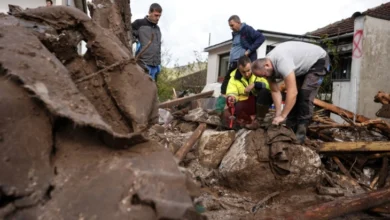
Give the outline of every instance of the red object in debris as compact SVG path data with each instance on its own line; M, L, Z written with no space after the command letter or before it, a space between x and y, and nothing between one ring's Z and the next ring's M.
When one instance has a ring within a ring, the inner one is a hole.
M235 115L235 111L234 98L232 97L228 97L227 103L229 110L230 114L231 114L229 118L230 120L229 128L232 128L233 126L234 120L235 118L234 113Z

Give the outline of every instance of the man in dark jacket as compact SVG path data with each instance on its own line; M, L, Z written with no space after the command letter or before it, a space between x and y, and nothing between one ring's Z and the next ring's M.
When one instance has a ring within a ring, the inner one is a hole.
M158 3L153 3L149 9L149 15L142 19L135 20L132 24L133 35L137 42L137 48L136 55L142 51L149 43L151 41L150 45L141 55L140 60L142 65L147 68L151 77L155 80L160 71L161 57L161 34L159 26L157 25L162 13L162 8Z
M235 14L228 19L229 25L233 32L232 35L232 47L230 53L229 67L221 87L221 94L225 95L228 82L230 78L230 74L233 70L237 68L237 62L240 57L244 55L248 56L252 62L257 59L257 50L262 44L265 40L265 38L261 32L255 30L250 26L246 24L241 22L240 18Z

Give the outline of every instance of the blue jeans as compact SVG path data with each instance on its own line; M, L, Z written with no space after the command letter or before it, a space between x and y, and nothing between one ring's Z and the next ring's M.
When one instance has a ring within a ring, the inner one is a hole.
M159 74L161 70L160 66L154 66L146 65L146 67L147 67L149 71L149 75L151 76L154 81L156 81L156 78L158 74Z

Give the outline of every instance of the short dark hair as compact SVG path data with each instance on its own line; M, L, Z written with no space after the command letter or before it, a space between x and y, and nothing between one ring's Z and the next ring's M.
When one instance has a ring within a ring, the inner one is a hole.
M156 12L162 13L162 8L158 3L154 3L150 5L149 12L151 13L155 11L158 11Z
M265 58L260 58L262 59L258 59L254 61L253 60L252 67L251 65L252 70L263 70L265 66L266 62L267 59Z
M251 61L249 57L244 55L245 56L241 56L238 60L238 65L241 66L245 67L248 63L251 63Z
M230 22L232 20L238 23L241 23L241 21L238 15L233 15L229 17L228 22Z
M52 6L53 4L52 0L46 0L46 2L50 2L51 4Z

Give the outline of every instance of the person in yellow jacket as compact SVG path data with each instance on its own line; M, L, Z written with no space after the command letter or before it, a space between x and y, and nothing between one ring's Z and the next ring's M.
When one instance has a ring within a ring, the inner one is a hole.
M234 116L235 116L236 123L243 127L243 126L250 129L254 129L258 128L261 121L265 116L272 104L272 99L268 82L265 78L255 76L251 71L251 60L246 56L241 56L238 61L238 68L231 72L226 92L227 100L227 105L234 104L235 110ZM230 116L229 107L225 113L225 119L229 118ZM252 116L256 116L256 120L252 120Z

